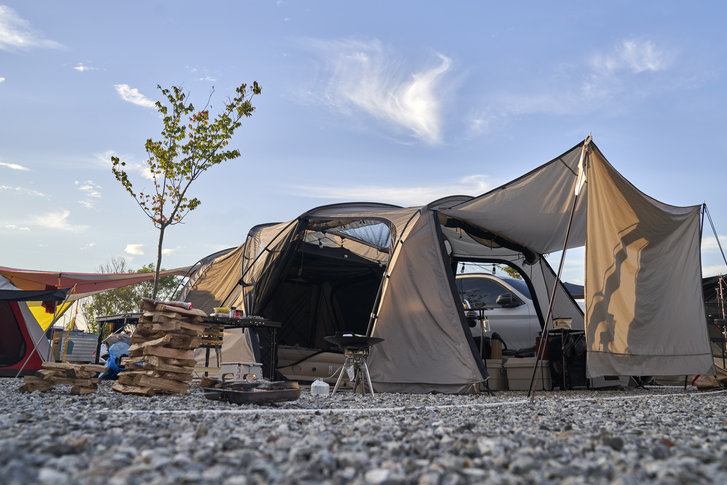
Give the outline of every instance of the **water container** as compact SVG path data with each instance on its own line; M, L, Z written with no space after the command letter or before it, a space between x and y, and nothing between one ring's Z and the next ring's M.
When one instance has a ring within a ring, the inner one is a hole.
M322 395L327 396L329 393L329 384L317 378L311 385L311 395Z

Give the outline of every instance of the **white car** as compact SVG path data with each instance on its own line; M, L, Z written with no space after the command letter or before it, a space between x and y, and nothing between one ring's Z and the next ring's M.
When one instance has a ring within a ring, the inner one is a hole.
M481 337L490 337L495 333L499 334L508 350L517 350L535 347L537 338L541 332L540 322L527 284L522 280L506 277L499 277L485 273L464 273L456 275L456 285L468 319L473 337L477 339ZM486 317L483 321L482 316Z

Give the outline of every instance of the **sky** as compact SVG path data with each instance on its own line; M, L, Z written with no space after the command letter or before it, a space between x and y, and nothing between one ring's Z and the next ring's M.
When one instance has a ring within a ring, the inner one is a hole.
M162 98L158 87L181 86L200 107L212 93L212 112L242 83L261 83L255 114L245 121L231 141L242 157L210 169L191 188L202 204L165 235L164 268L186 266L217 250L239 245L254 224L291 220L312 207L344 201L372 201L417 206L451 194L478 195L530 171L580 143L589 133L611 164L643 192L672 205L706 204L723 245L727 249L727 208L725 204L727 103L727 4L718 1L687 4L673 1L556 2L326 1L67 1L0 1L0 267L93 273L120 256L134 269L155 261L158 232L111 173L111 155L125 160L136 188L152 187L144 175L146 139L159 139L163 122L153 103ZM704 276L727 272L708 220L702 246ZM568 252L564 279L583 281L583 250Z

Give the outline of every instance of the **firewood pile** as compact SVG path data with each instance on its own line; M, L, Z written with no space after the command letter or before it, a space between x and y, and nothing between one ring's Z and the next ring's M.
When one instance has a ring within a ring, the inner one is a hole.
M105 370L105 366L94 364L76 364L66 363L44 362L42 365L43 369L38 371L33 375L24 376L24 383L19 390L22 392L31 392L36 391L45 392L53 389L56 385L63 384L72 386L70 392L71 394L80 395L92 393L98 391L99 374Z
M158 394L177 394L184 393L188 390L195 366L194 349L199 348L206 326L202 322L206 314L200 310L191 310L146 299L143 303L144 312L132 337L128 357L122 360L126 370L119 374L118 381L113 384L112 389L121 393L151 396Z

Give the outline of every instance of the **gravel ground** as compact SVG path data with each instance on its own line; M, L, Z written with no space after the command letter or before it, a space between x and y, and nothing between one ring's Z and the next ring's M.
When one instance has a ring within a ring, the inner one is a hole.
M392 484L541 483L727 483L727 395L723 392L702 392L672 388L651 388L647 390L540 392L531 407L523 391L471 396L381 394L373 398L344 392L329 398L304 393L298 401L266 406L242 406L206 400L200 388L194 385L187 395L146 397L122 395L111 390L110 382L103 382L97 395L71 396L66 385L46 393L18 394L20 380L0 378L0 484L54 483L122 484L211 483L218 485L270 483Z

